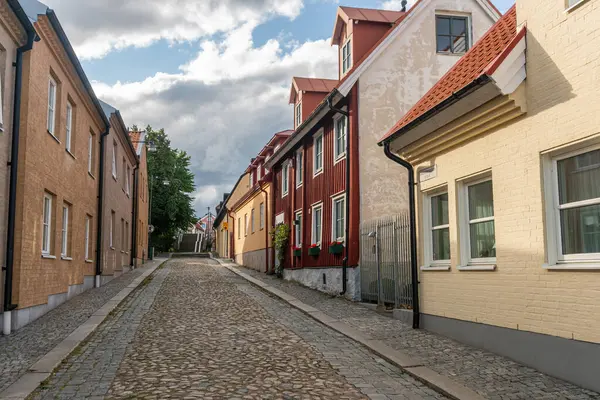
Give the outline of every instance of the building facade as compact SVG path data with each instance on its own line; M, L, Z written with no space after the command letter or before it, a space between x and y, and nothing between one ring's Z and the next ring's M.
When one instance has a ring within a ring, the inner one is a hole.
M137 167L138 161L137 154L130 139L128 130L118 110L106 103L100 102L110 123L109 133L104 138L104 160L102 164L104 169L103 178L104 182L102 204L103 210L102 215L103 223L101 247L102 278L102 284L111 280L130 270L132 263L131 255L132 251L132 223L134 214L134 171Z
M374 219L396 214L408 210L407 181L396 180L392 183L385 177L401 175L403 170L390 167L384 155L377 150L377 141L417 99L427 91L472 45L501 16L489 1L420 0L408 11L389 11L339 7L334 28L332 43L338 46L339 82L316 79L293 78L290 100L294 105L295 132L287 143L272 159L268 166L274 169L275 214L287 224L294 224L285 277L326 292L344 294L353 299L360 299L361 274L360 269L361 224ZM444 23L453 24L454 32L438 30ZM286 183L292 182L291 196L286 194ZM303 98L310 94L310 110L304 103ZM331 83L329 90L316 90Z
M108 128L108 122L96 97L55 14L40 3L34 1L25 3L27 16L32 20L40 40L33 43L33 49L23 55L23 74L20 113L18 160L12 159L12 167L17 170L14 239L14 252L11 305L14 310L3 318L11 318L10 327L18 329L75 295L94 286L95 264L95 235L98 191L99 139Z
M129 132L130 138L136 152L138 160L138 165L134 172L134 184L135 188L134 201L134 213L137 223L133 225L132 242L134 245L132 249L133 253L132 255L134 267L138 267L144 264L148 258L149 218L149 192L148 179L147 156L148 147L146 143L146 135L145 131L134 130Z
M382 142L392 152L414 166L419 245L421 326L509 357L547 373L597 391L600 387L597 372L600 368L600 298L597 294L600 264L600 144L598 98L599 80L598 47L593 39L600 29L600 12L595 1L519 1L496 26L390 130Z

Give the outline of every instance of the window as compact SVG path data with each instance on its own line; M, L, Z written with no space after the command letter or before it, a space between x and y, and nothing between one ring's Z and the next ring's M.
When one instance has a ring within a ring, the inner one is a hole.
M302 212L298 212L295 214L294 231L294 243L296 247L300 248L302 245Z
M313 175L315 176L320 173L323 169L323 135L322 131L316 135L313 140Z
M42 241L42 255L49 255L51 252L52 223L52 204L53 196L45 192L43 202L43 218Z
M2 132L4 131L3 120L3 108L4 102L0 95L0 132ZM2 83L0 78L0 93L3 93L2 88ZM2 54L1 50L0 53L1 54Z
M316 244L320 245L322 237L322 204L319 204L312 207L312 244Z
M129 166L127 166L126 169L127 173L126 174L125 180L126 188L126 193L129 197L130 193L130 180L131 170Z
M463 225L461 234L467 239L463 249L464 257L468 260L468 264L483 264L495 262L496 253L495 230L493 199L493 188L491 179L489 177L470 182L464 185L462 197L461 201L466 219Z
M48 132L54 135L55 125L56 97L57 99L57 85L53 78L49 78L48 97L48 101L47 124L47 128Z
M124 252L125 250L125 223L124 219L121 219L121 228L120 232L121 236L121 251Z
M351 39L348 39L348 40L344 45L342 49L342 74L345 74L352 66L352 58Z
M128 253L129 251L129 224L126 220L125 225L125 252Z
M336 161L340 159L345 156L346 152L347 128L347 117L343 116L335 120L335 136L334 153L334 157Z
M109 231L109 245L111 249L114 249L114 237L115 217L115 212L113 211L111 211L111 215Z
M90 132L89 136L88 149L88 172L93 175L93 165L94 145L94 134Z
M115 180L117 179L117 160L116 162L117 154L117 146L116 142L113 143L112 156L112 175Z
M569 8L573 7L578 4L583 2L585 0L566 0L566 7Z
M300 102L298 103L297 104L295 110L296 128L301 125L302 121L302 107Z
M251 211L251 233L254 233L255 231L255 211L254 207Z
M333 198L332 203L332 241L345 241L345 194L337 197Z
M600 260L600 184L600 149L596 148L569 154L553 159L554 203L554 224L557 238L558 256L558 261L573 261Z
M301 149L296 152L296 162L295 173L296 187L298 187L302 185L303 181L303 150Z
M253 171L251 170L249 174L249 188L252 188L254 186L253 177Z
M282 168L282 197L284 197L288 194L289 190L289 162L285 162Z
M85 233L84 242L85 248L84 252L85 256L85 260L89 260L90 258L90 241L91 221L91 217L88 215L86 215L85 220Z
M424 233L426 245L425 250L426 267L435 266L448 266L450 262L449 214L448 205L448 192L439 193L439 192L428 195L425 199L425 205L424 209L426 214L423 215L425 233Z
M260 220L259 225L261 230L264 229L265 225L265 212L264 203L260 203L259 210L259 216Z
M72 131L73 109L72 105L69 101L67 104L66 123L65 149L70 152L71 150Z
M468 50L470 45L469 40L468 17L437 15L436 20L437 50L438 53L458 54L463 54Z
M241 239L241 218L238 218L238 239Z
M70 206L64 203L63 208L62 230L61 235L61 257L68 257L68 253L69 231L69 214Z
M263 165L259 164L256 170L257 177L257 181L260 181L261 179L261 172L262 166Z
M246 213L244 216L244 235L247 236L248 228L248 217Z

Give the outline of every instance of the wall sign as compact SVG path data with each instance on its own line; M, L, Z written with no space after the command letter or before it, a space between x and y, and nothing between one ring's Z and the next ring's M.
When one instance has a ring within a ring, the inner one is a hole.
M436 177L437 177L437 166L435 165L419 171L419 181L422 182L432 179Z

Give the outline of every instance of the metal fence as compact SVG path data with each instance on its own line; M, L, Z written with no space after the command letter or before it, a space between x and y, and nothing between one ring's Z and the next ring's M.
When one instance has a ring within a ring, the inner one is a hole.
M376 302L381 305L392 306L396 308L412 308L412 286L410 262L410 233L409 214L400 215L382 218L361 224L361 248L360 257L361 295L363 301Z

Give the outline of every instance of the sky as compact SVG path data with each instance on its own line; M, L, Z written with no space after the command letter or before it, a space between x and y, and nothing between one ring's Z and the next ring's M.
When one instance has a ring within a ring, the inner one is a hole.
M194 206L198 215L203 215L209 205L213 209L224 193L229 192L250 161L275 132L290 128L293 123L293 112L288 102L289 90L292 76L336 78L337 68L336 48L329 44L338 5L375 8L399 9L401 0L76 0L45 0L46 5L55 10L99 98L119 109L127 125L151 126L155 129L164 128L174 146L190 154L195 181ZM491 0L503 13L513 4L513 0Z

